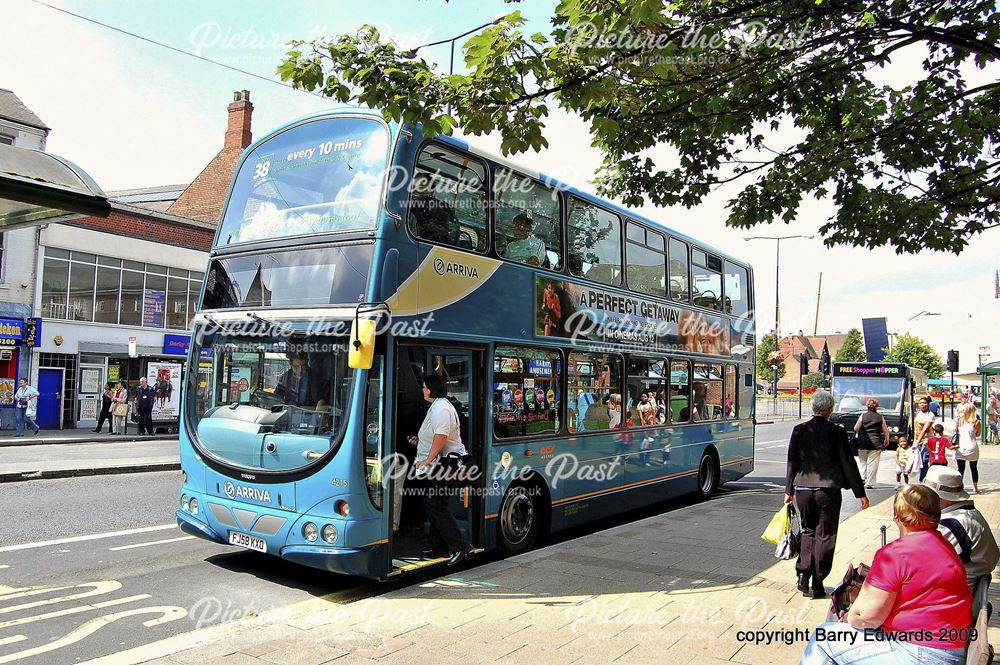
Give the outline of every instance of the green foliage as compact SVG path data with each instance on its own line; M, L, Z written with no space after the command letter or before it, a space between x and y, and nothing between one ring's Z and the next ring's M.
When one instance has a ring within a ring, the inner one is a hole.
M927 372L929 378L934 379L943 377L945 373L945 366L940 356L935 352L931 346L915 335L904 333L898 337L892 349L886 353L884 362L902 363L923 369Z
M803 376L802 383L803 389L828 389L831 383L829 378L818 372L812 372Z
M864 362L868 360L864 345L861 331L857 328L853 328L848 331L847 337L844 343L837 352L834 360L837 362Z
M771 366L773 362L777 362L779 367L778 371L779 379L784 377L786 372L785 366L781 358L780 353L775 335L771 334L762 337L759 342L757 349L756 362L757 376L759 381L763 381L770 383L773 381L774 371Z
M504 154L542 149L548 108L553 104L589 123L592 143L605 157L597 182L602 194L620 199L628 205L696 205L721 184L737 181L742 186L729 203L728 225L741 228L795 218L804 199L829 197L836 212L818 229L828 245L893 246L900 253L932 248L960 252L972 236L1000 222L1000 82L977 71L1000 61L1000 10L993 0L944 3L928 0L874 4L840 0L768 0L746 5L699 0L594 2L558 0L548 34L525 35L519 10L461 43L467 74L439 74L417 53L400 51L368 24L356 33L294 43L277 73L297 87L380 109L388 119L423 124L425 133L450 133L456 125L472 136L498 130ZM647 155L654 146L670 146L680 162L667 168ZM911 72L885 74L889 62L918 64ZM795 130L774 133L781 126Z

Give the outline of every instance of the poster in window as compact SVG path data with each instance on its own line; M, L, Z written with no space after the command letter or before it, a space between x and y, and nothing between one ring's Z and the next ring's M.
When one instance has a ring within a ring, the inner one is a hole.
M147 384L154 389L154 398L152 412L152 420L157 421L179 420L181 370L182 364L178 362L150 362L147 366Z
M118 383L120 379L120 367L117 365L109 365L108 370L108 381L114 384Z
M80 400L80 412L79 419L82 421L93 421L97 419L100 404L101 400L98 398L86 398Z
M101 387L101 377L102 371L98 369L83 368L81 371L81 385L80 392L84 394L92 394L102 392Z
M17 382L14 378L2 378L0 381L0 405L5 406L9 406L13 404L13 395L16 390L15 386Z
M166 295L165 291L146 289L144 293L143 308L143 318L142 325L146 327L164 327L164 321L165 303Z
M250 388L251 368L247 367L232 367L230 371L230 384L229 397L226 401L245 403L249 402L250 394Z

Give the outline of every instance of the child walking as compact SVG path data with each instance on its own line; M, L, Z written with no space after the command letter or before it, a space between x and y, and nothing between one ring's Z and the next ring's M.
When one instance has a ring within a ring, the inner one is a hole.
M897 469L896 472L896 482L895 489L900 489L903 484L908 484L910 460L910 445L908 439L904 437L900 437L898 441L897 448L895 453Z

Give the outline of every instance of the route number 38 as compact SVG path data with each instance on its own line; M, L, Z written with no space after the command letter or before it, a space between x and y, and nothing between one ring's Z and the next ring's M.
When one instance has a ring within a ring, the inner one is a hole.
M255 180L266 177L268 175L270 166L270 161L266 161L261 163L256 164L254 174L252 179Z

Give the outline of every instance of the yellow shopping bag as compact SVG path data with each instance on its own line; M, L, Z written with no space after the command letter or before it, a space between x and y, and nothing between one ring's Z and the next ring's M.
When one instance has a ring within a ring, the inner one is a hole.
M786 504L773 516L769 524L761 536L761 538L767 542L777 545L781 540L785 533L791 530L791 504Z

